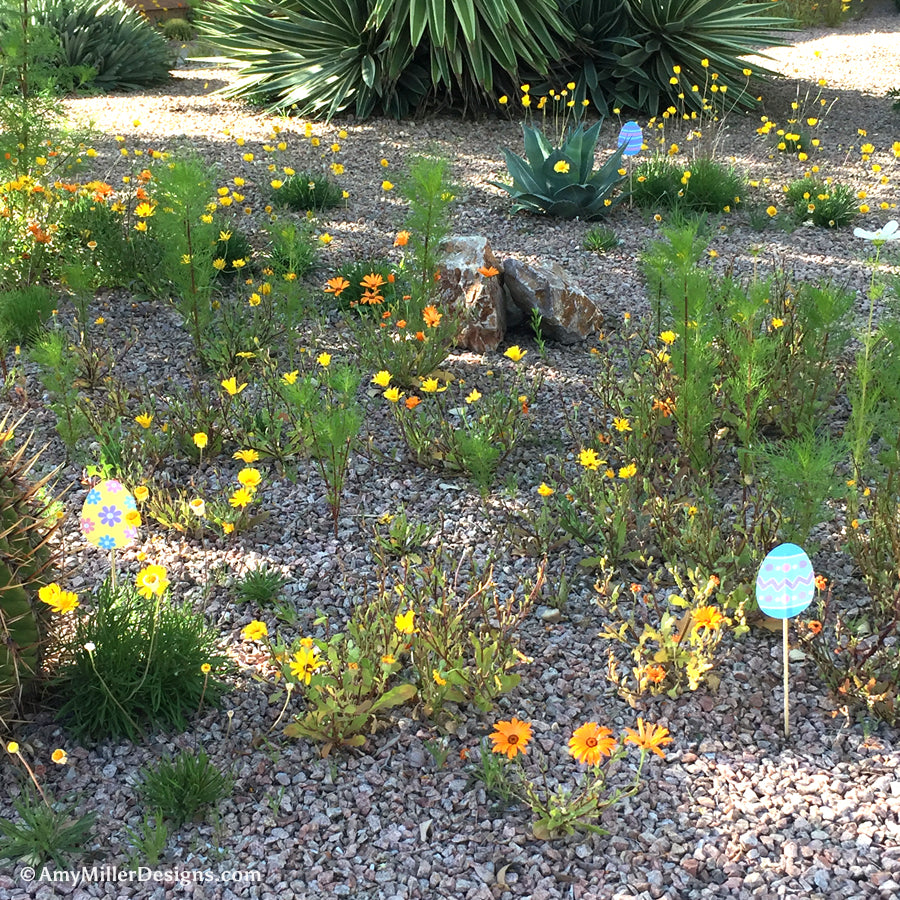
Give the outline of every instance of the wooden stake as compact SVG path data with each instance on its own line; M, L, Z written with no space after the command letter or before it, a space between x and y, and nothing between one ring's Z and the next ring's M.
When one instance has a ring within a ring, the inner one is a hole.
M110 550L110 563L111 567L110 580L110 584L113 591L115 591L117 586L116 567L116 550L114 548Z
M788 618L782 618L783 626L783 665L784 699L784 732L786 738L790 735L789 717L789 653L788 630Z

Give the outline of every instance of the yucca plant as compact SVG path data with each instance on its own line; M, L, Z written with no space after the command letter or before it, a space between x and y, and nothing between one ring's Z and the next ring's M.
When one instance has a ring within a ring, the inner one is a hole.
M5 417L0 424L0 584L0 731L4 728L18 710L38 672L48 619L49 606L43 609L37 598L38 588L46 582L56 558L48 543L57 526L49 517L49 508L55 501L45 499L45 490L55 472L29 483L28 478L41 453L27 455L27 440L11 453L8 449L15 426L9 426Z
M222 0L204 27L204 35L241 69L240 77L229 93L261 99L281 108L296 105L302 115L329 117L349 108L362 118L376 111L395 116L411 115L435 94L471 108L487 102L496 88L509 92L517 85L520 66L546 73L550 60L559 57L559 36L572 37L569 28L557 11L555 0L386 0Z
M491 183L508 192L515 201L513 211L526 211L564 218L596 219L604 215L622 199L622 195L613 196L613 191L624 181L620 171L624 147L617 149L599 169L594 170L594 156L602 121L587 128L581 123L571 131L566 131L558 146L554 146L537 126L523 124L525 159L504 148L503 155L513 181L511 185L498 182Z
M429 88L427 70L415 60L411 44L392 45L388 26L370 28L371 0L281 0L221 0L216 7L216 14L203 22L203 35L240 68L238 81L227 93L266 102L277 108L296 107L301 114L326 119L341 111L351 109L363 119L375 110L399 117L413 113L423 101Z
M610 88L618 106L655 114L663 105L683 103L698 108L713 94L729 104L753 106L756 95L749 90L743 57L758 52L761 47L786 44L777 34L796 25L793 19L761 15L759 3L730 0L622 0L630 20L626 36L638 46L621 54ZM771 71L755 63L751 66L754 76L773 75ZM675 84L671 84L676 66L680 68ZM716 77L717 91L711 91L713 73Z
M152 27L137 11L119 0L30 0L29 9L33 24L42 26L58 37L60 50L58 60L54 61L62 70L94 70L89 80L92 87L104 90L132 90L143 86L158 84L168 79L172 60L170 48L162 34Z

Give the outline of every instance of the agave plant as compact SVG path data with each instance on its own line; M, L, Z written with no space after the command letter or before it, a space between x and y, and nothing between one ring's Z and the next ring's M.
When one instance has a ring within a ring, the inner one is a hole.
M509 172L513 179L513 185L491 182L511 194L515 202L513 211L525 211L565 218L597 219L622 200L622 195L612 196L613 190L624 181L620 171L624 147L619 147L599 169L594 169L595 150L602 124L601 120L588 128L582 123L564 135L559 147L553 146L538 127L523 124L525 159L504 148L503 153Z

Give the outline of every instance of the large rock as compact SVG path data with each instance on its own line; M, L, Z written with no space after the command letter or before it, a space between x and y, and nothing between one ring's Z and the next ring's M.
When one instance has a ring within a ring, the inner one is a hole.
M458 346L478 352L496 349L503 339L506 329L506 318L503 291L499 275L487 277L480 272L480 268L491 267L502 271L487 238L478 235L452 236L441 244L442 262L439 269L439 300L449 308L464 311L465 323L457 339Z
M584 340L601 326L603 318L598 306L580 287L575 281L568 278L562 268L554 262L550 267L532 265L509 259L504 262L504 287L511 301L523 314L527 322L531 318L532 310L537 309L541 316L542 333L549 339L569 344Z

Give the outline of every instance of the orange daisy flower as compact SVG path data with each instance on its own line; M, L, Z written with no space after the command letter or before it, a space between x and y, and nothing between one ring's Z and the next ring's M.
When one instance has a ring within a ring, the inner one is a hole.
M493 743L492 752L499 754L506 754L510 760L520 753L525 754L532 734L531 725L514 717L508 721L500 721L495 724L495 731L489 736Z
M642 718L637 719L637 731L626 727L625 743L633 743L643 751L650 751L664 759L665 753L659 748L673 741L667 728L653 724L645 724Z
M385 283L384 278L378 273L371 273L363 277L360 285L365 288L377 292Z
M493 277L499 275L499 271L496 267L492 266L483 266L478 268L478 272L486 278Z
M661 682L665 679L666 675L665 667L658 664L653 664L646 667L645 673L649 681L654 684L657 684Z
M817 620L812 620L807 623L808 630L814 635L817 635L821 633L823 626L821 622Z
M617 743L610 729L600 726L595 722L588 722L574 731L568 745L570 754L579 762L589 765L598 765L601 761L602 757L611 755Z
M722 625L725 619L717 607L711 606L701 606L694 610L692 617L693 619L693 629L699 629L704 628L708 631L715 631Z
M405 404L407 409L411 410L421 403L421 399L416 396L411 396L406 399Z
M324 292L329 293L333 293L335 297L339 297L342 292L350 286L350 282L342 277L335 277L328 280Z
M432 304L424 308L422 312L422 317L427 327L437 327L442 319L442 314Z

